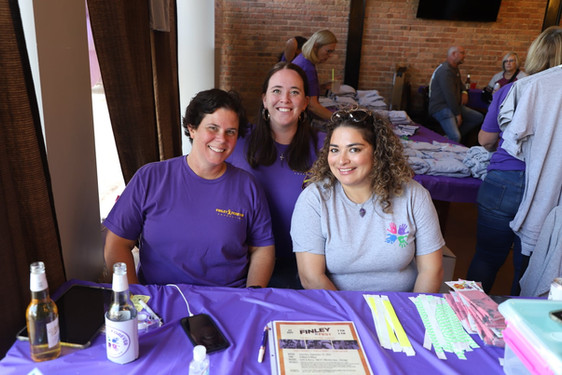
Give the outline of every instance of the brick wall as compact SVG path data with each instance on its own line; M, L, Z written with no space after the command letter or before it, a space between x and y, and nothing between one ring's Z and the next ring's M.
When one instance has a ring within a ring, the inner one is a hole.
M506 51L513 50L524 60L529 44L541 31L547 0L503 0L495 23L422 20L416 18L418 0L367 0L361 64L358 89L377 89L388 101L391 95L393 75L397 65L408 66L408 76L412 89L412 105L414 109L421 105L416 95L418 86L427 84L435 67L445 59L446 51L450 45L463 45L467 50L465 64L461 66L461 74L470 73L472 81L480 87L486 84L494 74L501 70L501 59ZM277 60L286 40L295 35L309 36L316 31L325 28L330 29L338 37L337 55L319 67L320 82L331 80L331 68L335 69L336 77L343 79L350 0L215 0L216 10L217 86L226 89L237 89L242 95L250 117L256 113L260 100L261 85L266 73Z

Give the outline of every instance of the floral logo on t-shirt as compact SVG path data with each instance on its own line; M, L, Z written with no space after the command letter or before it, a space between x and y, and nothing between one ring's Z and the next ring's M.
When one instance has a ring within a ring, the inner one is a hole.
M386 243L394 244L398 239L399 247L406 247L408 244L407 239L409 232L407 228L407 224L402 224L397 228L395 223L391 222L387 231Z

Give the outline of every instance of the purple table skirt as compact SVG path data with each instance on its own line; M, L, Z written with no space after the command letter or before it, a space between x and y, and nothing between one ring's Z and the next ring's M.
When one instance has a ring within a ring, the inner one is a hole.
M451 202L465 202L472 203L476 202L477 193L482 181L479 179L471 177L461 177L461 178L441 176L419 175L415 175L414 179L424 186L430 192L432 199ZM414 136L410 137L414 141L431 142L435 140L441 142L455 143L446 138L418 124L419 128Z
M257 357L263 328L271 320L354 321L374 374L504 374L497 358L503 357L504 349L484 345L477 335L472 336L481 347L466 353L467 360L459 360L453 353L447 353L447 360L439 360L433 352L423 348L424 328L414 304L408 298L414 293L375 293L388 295L416 353L412 358L380 347L375 330L373 318L362 292L336 292L320 290L254 289L216 288L178 285L188 301L192 314L207 313L214 318L231 343L230 347L223 351L210 354L211 374L270 374L269 348L263 363L257 363ZM192 346L179 324L180 319L188 315L186 304L175 287L150 285L146 286L134 285L130 288L133 293L151 296L148 303L164 320L164 326L141 334L139 339L140 357L134 362L124 365L115 364L107 360L103 334L97 337L89 348L80 350L64 348L60 357L54 360L38 363L32 362L29 355L29 343L16 341L0 364L0 374L26 374L36 368L43 374L91 374L95 375L119 373L126 374L186 374L188 365L192 357ZM93 284L83 282L71 281L75 283Z

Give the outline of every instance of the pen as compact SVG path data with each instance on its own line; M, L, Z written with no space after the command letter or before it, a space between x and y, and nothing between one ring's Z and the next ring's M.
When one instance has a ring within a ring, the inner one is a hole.
M163 324L162 319L146 304L143 300L139 299L139 304L150 314L152 318L158 320L160 326Z
M266 325L263 332L261 345L259 351L258 358L258 362L261 363L263 362L266 346L268 332L268 328Z

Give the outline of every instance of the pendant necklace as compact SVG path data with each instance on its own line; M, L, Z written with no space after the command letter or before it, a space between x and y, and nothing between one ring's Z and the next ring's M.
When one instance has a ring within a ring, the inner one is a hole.
M280 153L280 159L281 161L285 160L285 157L284 152L282 153Z
M372 195L371 197L361 204L361 206L359 210L359 213L360 217L364 217L366 213L366 209L364 207L367 203L368 202L372 202Z
M364 217L364 216L366 212L366 211L362 206L359 211L359 215L362 217Z

